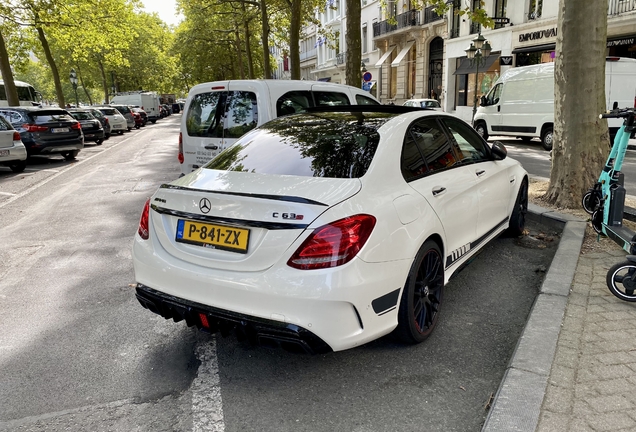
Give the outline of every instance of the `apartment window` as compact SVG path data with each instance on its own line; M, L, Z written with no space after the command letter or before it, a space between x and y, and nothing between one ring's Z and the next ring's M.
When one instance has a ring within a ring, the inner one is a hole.
M471 34L476 34L480 32L481 28L480 24L476 22L471 22L470 33ZM472 11L475 12L476 10L481 8L481 0L472 0Z
M542 14L542 10L543 0L531 0L530 3L528 17L529 20L532 20L540 18Z
M407 83L408 87L406 96L410 98L414 97L416 85L416 45L418 44L414 44L408 54L407 71L408 69L408 79Z
M398 50L394 50L387 61L389 73L389 99L393 99L396 97L397 89L397 69L390 66L395 59Z
M388 18L395 18L397 15L397 6L398 8L397 0L389 0L387 3L387 10Z
M367 48L368 44L367 39L368 38L367 25L365 24L362 28L361 43L362 53L367 53Z
M495 0L495 6L494 17L506 17L507 1L508 0ZM503 24L495 24L495 29L504 27L506 25L502 23Z
M453 0L452 21L451 38L455 38L459 37L459 32L461 21L461 16L458 14L461 9L461 0Z

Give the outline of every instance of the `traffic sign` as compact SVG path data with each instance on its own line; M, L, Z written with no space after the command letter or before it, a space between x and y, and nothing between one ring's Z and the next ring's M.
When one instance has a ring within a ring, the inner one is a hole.
M372 78L372 74L368 71L363 74L363 79L366 83L367 82L371 81Z

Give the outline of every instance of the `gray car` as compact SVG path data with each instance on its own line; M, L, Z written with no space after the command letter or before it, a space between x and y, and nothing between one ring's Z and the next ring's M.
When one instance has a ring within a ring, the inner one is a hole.
M8 166L12 171L18 173L24 171L26 166L27 152L25 147L21 140L20 135L4 117L0 116L0 165Z
M118 110L124 117L126 119L128 132L129 131L131 131L135 126L135 122L131 106L126 105L122 105L112 104L110 106Z

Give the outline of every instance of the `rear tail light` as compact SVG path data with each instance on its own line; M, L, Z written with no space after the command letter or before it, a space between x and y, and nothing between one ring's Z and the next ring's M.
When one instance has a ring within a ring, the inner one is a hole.
M147 240L149 237L149 213L150 199L148 199L145 204L141 215L138 229L138 233L142 239Z
M26 131L31 132L44 132L48 131L48 127L44 126L40 126L32 124L24 124L23 127Z
M103 119L105 120L105 124L108 125L109 125L109 121L108 118Z
M317 228L300 246L288 261L286 265L303 270L310 270L334 267L342 265L354 258L367 241L376 223L375 216L361 214L342 219Z
M13 136L13 141L21 141L21 137L19 133L20 132L14 131Z
M80 130L81 128L81 126L79 122L74 122L76 123L71 124L71 129Z
M178 150L178 159L180 164L183 164L184 162L183 146L182 139L182 134L180 131L179 135Z

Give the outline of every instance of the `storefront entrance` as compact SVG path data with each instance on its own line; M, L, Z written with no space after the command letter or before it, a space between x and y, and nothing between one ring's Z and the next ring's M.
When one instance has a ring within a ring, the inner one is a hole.
M444 42L441 37L436 37L431 41L429 51L429 75L428 90L425 96L437 99L439 100L442 89L443 75L443 68Z

